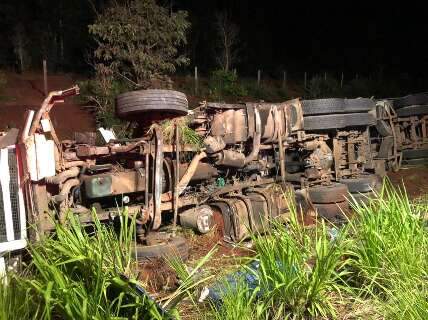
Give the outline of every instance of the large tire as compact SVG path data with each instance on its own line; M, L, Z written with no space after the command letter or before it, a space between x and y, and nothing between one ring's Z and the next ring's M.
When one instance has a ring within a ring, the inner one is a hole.
M378 176L374 174L368 174L366 175L360 175L359 177L355 178L344 179L340 179L339 182L347 186L350 193L353 193L370 192L373 190L377 190L381 184L381 178Z
M428 158L428 149L419 149L415 150L411 149L407 149L402 151L402 158L407 160L408 159L415 159Z
M405 107L402 108L397 110L397 112L396 112L398 117L406 117L411 116L424 115L428 114L428 105L414 105Z
M420 93L416 94L408 95L407 96L395 99L393 102L393 107L397 109L404 107L415 105L421 105L428 104L428 93Z
M318 186L309 188L309 195L310 199L313 203L322 204L330 204L340 202L342 202L344 198L348 193L348 189L346 185L339 183L332 183L331 185L325 186Z
M117 115L121 118L129 120L134 120L136 116L141 115L148 116L156 120L161 120L173 117L187 115L188 111L188 102L185 94L177 91L169 90L152 89L150 90L142 90L123 93L116 98L116 109Z
M189 248L185 239L177 236L166 240L160 243L151 245L138 245L135 249L135 255L138 260L142 260L154 258L167 258L180 257L184 261L188 259L189 255Z
M302 102L303 116L310 115L316 115L338 113L343 113L345 109L345 104L344 99L336 98L331 98L327 99L303 100Z
M428 158L421 158L417 159L403 159L402 161L402 165L407 166L427 166L428 164Z
M349 113L364 112L370 111L374 109L376 105L374 100L365 98L347 99L331 98L330 99L302 100L303 116L312 115L320 115Z
M304 129L314 131L320 130L339 129L349 127L374 125L377 122L374 116L368 113L350 113L348 114L338 114L324 115L312 116L304 117Z
M344 115L346 124L346 127L371 126L376 124L376 120L374 116L372 114L368 113L356 113L354 114L346 114Z
M317 210L318 216L319 216L330 221L341 220L350 212L350 209L348 201L342 201L342 202L330 204L314 204L315 209Z
M367 98L357 98L355 99L346 99L344 100L345 104L345 112L367 112L373 110L376 106L376 104L374 100Z

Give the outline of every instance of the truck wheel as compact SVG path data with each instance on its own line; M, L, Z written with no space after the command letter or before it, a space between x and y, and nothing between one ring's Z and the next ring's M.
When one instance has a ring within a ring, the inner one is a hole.
M405 117L410 116L423 115L428 114L428 105L414 105L412 106L404 107L396 111L398 117Z
M354 99L346 99L344 100L345 104L345 111L348 112L367 112L373 110L376 106L376 104L374 100L367 98L358 98Z
M352 114L344 114L346 126L347 127L368 126L377 124L376 123L376 119L372 114L368 113L356 113Z
M318 215L319 216L326 219L330 221L341 220L350 212L350 209L348 201L342 201L342 202L330 204L314 204L315 209L316 208Z
M328 99L302 100L303 115L317 115L326 114L343 113L345 108L344 99L336 98L332 98Z
M428 158L421 158L417 159L406 159L402 160L402 164L406 166L424 166L428 165Z
M347 194L348 196L348 189L346 185L339 183L332 183L331 185L325 186L318 186L309 188L309 196L311 201L315 204L333 204L339 202L343 202Z
M177 91L169 90L152 89L148 90L141 90L123 93L116 98L116 112L119 117L128 120L135 120L135 116L142 115L146 118L148 117L154 121L158 121L179 116L187 115L188 111L188 102L185 94Z
M361 175L355 178L341 179L340 178L339 182L347 186L350 193L370 192L374 190L378 189L381 184L381 180L380 177L374 174L368 174L366 175Z
M402 151L402 158L407 160L408 159L415 159L428 158L428 149L419 149L417 150L407 149Z
M393 107L397 109L404 107L415 105L421 105L428 104L428 93L417 93L419 94L414 94L405 96L394 100L393 103Z
M347 114L340 114L324 115L312 116L304 117L304 130L321 130L336 129L348 127L363 126L373 125L377 122L374 116L368 113L351 113Z
M333 114L335 115L323 115L304 117L304 129L307 130L323 130L340 128L344 128L346 125L344 120L343 115L337 114Z
M177 236L152 245L138 245L134 250L135 255L138 260L142 260L146 259L148 260L152 258L169 258L180 257L184 261L188 259L189 255L189 248L185 239L182 237Z

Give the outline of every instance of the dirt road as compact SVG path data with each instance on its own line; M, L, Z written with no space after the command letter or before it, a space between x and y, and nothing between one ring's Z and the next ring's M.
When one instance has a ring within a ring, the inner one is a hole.
M44 98L43 87L43 76L35 73L27 73L20 75L12 73L6 73L7 83L5 90L0 95L0 131L4 130L9 127L22 127L24 120L25 111L29 109L37 110ZM93 116L81 108L74 99L69 99L63 104L58 105L51 111L51 119L61 139L71 138L74 131L92 131L96 128ZM48 91L65 89L70 87L75 84L76 80L71 75L63 74L48 76Z

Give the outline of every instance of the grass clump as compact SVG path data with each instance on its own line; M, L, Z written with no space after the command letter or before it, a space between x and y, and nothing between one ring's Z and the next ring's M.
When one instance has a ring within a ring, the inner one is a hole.
M252 274L254 281L251 285L251 291L247 283L240 283L232 288L231 292L224 293L221 307L215 306L212 310L216 319L238 319L237 317L245 319L295 319L327 317L335 317L336 313L331 298L340 294L342 289L342 278L345 274L343 255L348 245L346 228L340 231L333 237L329 227L323 221L315 228L307 228L300 225L297 218L296 210L293 206L290 223L286 224L274 221L273 226L264 236L253 235L254 250L256 251L256 256L251 266L244 266L246 272ZM253 268L255 263L258 268Z
M259 280L259 284L263 299L270 313L269 317L279 319L293 317L297 318L310 317L329 317L335 315L335 311L330 299L332 292L340 292L339 280L343 275L343 262L341 258L348 242L344 240L346 230L339 232L338 238L332 241L327 226L323 223L315 229L307 229L298 225L297 220L291 223L288 227L278 224L274 228L266 237L259 237L254 239L256 249L258 254L256 259L260 262L260 267L256 274Z
M421 279L426 278L428 269L428 240L425 222L422 218L421 206L413 206L406 193L402 190L393 188L390 182L386 181L383 189L377 199L373 200L369 204L355 207L356 217L351 221L350 226L352 230L353 244L348 253L349 264L352 277L351 281L356 286L362 288L369 293L376 294L388 291L396 285L398 279L404 279L408 283L417 284Z
M75 215L69 215L66 224L57 224L55 228L55 235L50 236L29 248L32 259L29 269L32 273L27 277L14 277L16 285L27 287L26 298L30 301L34 301L36 305L28 304L18 311L21 318L53 319L116 319L120 318L157 319L163 319L163 316L152 300L145 296L139 295L135 289L138 284L136 277L136 271L133 267L132 249L135 221L130 222L126 214L120 215L121 229L119 235L109 226L101 224L94 212L94 219L93 232L88 232ZM1 301L7 305L9 301ZM6 306L1 304L0 309Z
M188 126L190 121L189 117L181 117L171 120L167 120L163 121L161 125L163 136L164 142L168 144L175 144L175 126L178 126L179 135L180 139L179 140L181 144L186 145L190 145L198 150L202 148L203 142L202 137L196 133L193 129Z

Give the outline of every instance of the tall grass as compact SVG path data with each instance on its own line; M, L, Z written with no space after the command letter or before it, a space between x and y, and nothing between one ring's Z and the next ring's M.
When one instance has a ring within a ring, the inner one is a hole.
M262 236L254 233L252 237L255 253L251 264L243 266L244 273L251 276L236 279L235 284L228 286L227 281L221 294L221 303L213 303L209 307L197 305L193 293L203 283L214 276L199 272L215 251L210 252L190 269L176 258L168 262L182 281L177 290L162 300L164 308L173 308L186 297L195 304L201 319L329 319L348 317L353 311L357 318L396 319L428 319L428 241L426 217L427 205L422 203L413 204L403 190L394 188L388 181L377 197L366 204L354 204L355 215L351 217L347 225L338 229L321 221L314 227L305 227L298 223L296 208L290 200L291 218L287 224L272 220L272 227ZM136 271L131 252L134 235L135 221L128 219L125 212L121 217L122 232L118 234L95 218L93 232L88 232L73 215L69 217L66 225L56 225L56 234L31 247L29 251L33 258L29 276L9 278L9 286L0 287L0 319L116 319L121 318L160 319L169 317L150 299L137 293ZM355 303L363 307L356 312L344 304ZM173 309L169 314L179 317Z
M30 246L29 250L32 260L30 268L32 276L19 278L16 284L28 287L27 298L37 303L37 306L29 305L21 310L20 318L57 319L115 319L119 318L162 319L163 316L153 301L146 296L138 294L134 286L138 284L135 270L132 266L133 260L131 254L135 224L135 220L130 222L125 211L121 216L121 230L118 235L111 227L101 224L94 213L94 219L93 232L88 231L74 215L70 214L67 219L67 224L57 224L55 228L55 234L34 245Z
M393 187L387 180L384 187L377 197L366 204L353 204L355 214L343 229L333 233L328 225L321 222L317 227L310 229L298 225L294 208L292 208L291 222L287 225L274 223L274 228L263 237L257 235L253 237L259 268L247 269L257 278L256 287L250 290L246 282L223 295L223 303L221 307L216 306L211 309L217 319L232 319L238 315L244 319L294 319L350 317L352 312L358 318L395 319L428 319L428 287L427 283L428 260L428 245L427 226L424 218L427 206L419 203L415 206L404 191ZM351 310L354 303L368 308L359 308L358 312Z
M386 181L380 195L374 200L365 205L355 207L356 216L349 225L352 231L353 244L348 253L348 258L353 284L364 289L369 293L378 293L391 289L396 283L397 279L404 279L408 283L417 284L422 278L426 278L428 270L428 237L421 207L412 204L404 190L393 188L390 182Z
M274 221L272 229L263 236L257 234L253 235L254 248L257 254L255 258L257 268L251 267L246 268L248 273L252 273L255 280L255 289L253 282L251 291L245 284L240 284L231 291L223 294L223 307L214 307L213 311L216 319L234 319L239 313L241 318L256 319L273 319L335 317L335 309L332 302L333 292L340 296L341 288L341 279L345 274L342 257L348 245L346 228L338 232L333 240L328 227L323 221L316 228L305 228L298 223L296 207L291 206L291 221L287 224Z
M223 288L221 305L213 303L211 305L211 311L206 312L204 319L229 320L233 320L237 319L248 320L268 318L269 314L268 310L266 310L267 306L258 298L260 288L252 289L248 285L243 278L236 279L236 285L232 287L228 282L223 284Z
M268 236L254 238L255 246L258 254L257 259L261 265L256 274L259 279L260 290L263 294L264 303L269 307L271 317L279 319L290 317L302 317L335 316L335 311L330 299L332 292L340 292L339 280L342 276L342 254L348 244L344 239L346 229L341 232L335 240L331 241L328 229L324 223L314 229L303 228L297 224L297 219L293 219L288 227L277 223L272 231Z

